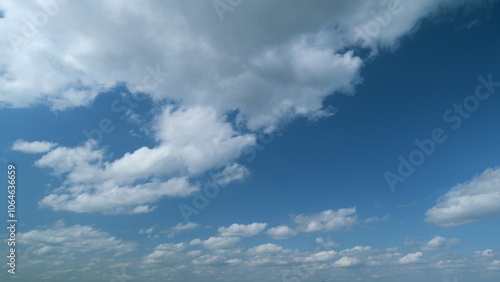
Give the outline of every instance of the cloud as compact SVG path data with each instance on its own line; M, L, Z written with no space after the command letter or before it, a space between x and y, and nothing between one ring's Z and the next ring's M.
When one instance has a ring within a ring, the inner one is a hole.
M483 251L477 251L473 254L476 256L483 257L493 257L495 253L492 249L487 249Z
M400 258L398 262L401 264L410 264L419 262L424 253L420 252L415 252L417 253L412 253L408 254L405 256Z
M252 237L257 235L263 231L266 227L268 223L254 223L246 225L241 224L237 224L235 223L228 227L219 227L218 231L222 237Z
M225 117L219 117L214 109L205 107L179 108L166 107L161 115L157 117L154 124L157 146L152 148L142 147L113 161L108 161L104 150L99 148L96 141L91 140L73 148L60 146L51 150L34 163L38 166L51 169L54 173L65 177L64 184L42 200L39 204L57 210L67 210L77 212L130 213L144 213L155 209L150 204L164 197L187 197L198 191L199 187L191 185L189 179L209 170L223 169L219 174L218 181L222 181L226 184L234 180L241 179L249 173L245 168L235 163L227 165L240 156L243 150L255 143L255 136L251 134L241 134L232 129L231 124L225 121Z
M358 222L356 212L356 208L354 207L352 208L346 208L340 209L336 211L332 210L327 210L320 213L309 215L311 216L302 215L298 215L292 218L294 222L298 225L297 229L302 232L323 232L342 229L343 228L349 228Z
M368 218L363 220L364 223L368 223L377 222L386 221L390 219L390 215L388 214L386 214L386 215L382 217L378 217L378 216Z
M274 239L286 239L294 237L297 235L297 232L289 227L281 225L282 226L273 227L266 231L266 234Z
M238 110L238 116L251 129L265 128L272 130L279 120L297 116L315 117L329 115L322 103L327 96L340 92L350 93L361 80L358 74L365 61L348 49L367 47L374 55L379 48L394 48L403 36L413 32L420 20L442 7L455 7L474 1L400 1L400 6L383 26L377 23L372 13L388 10L391 3L387 1L316 1L309 3L282 0L271 3L261 0L251 1L238 8L237 14L221 22L211 2L189 3L180 0L162 1L149 0L138 3L75 1L68 2L55 1L56 8L46 8L47 3L10 1L2 7L5 17L1 20L7 35L0 40L2 75L0 82L0 103L9 107L26 107L39 103L47 104L55 111L90 104L98 95L122 83L133 92L146 92L157 101L174 101L189 107L197 105L209 105L221 113ZM47 22L40 25L34 15L37 11L47 17ZM379 28L368 35L360 35L359 30L365 32L370 24ZM261 18L266 20L248 22L252 19ZM85 15L93 15L91 23Z
M358 259L350 257L345 256L345 257L340 258L339 260L335 261L334 265L340 267L348 267L357 265L361 262Z
M500 207L498 204L500 201L500 169L487 168L485 171L468 182L456 185L447 192L439 201L436 205L427 211L425 221L437 225L445 227L451 227L468 223L488 218L500 216Z
M189 244L185 243L176 243L178 244L170 243L162 244L155 247L155 250L150 254L144 257L143 263L148 264L162 263L162 262L175 260L176 258L180 256L179 252L186 250Z
M424 251L434 251L452 248L454 245L460 242L460 240L454 238L450 239L447 239L443 237L439 236L436 236L429 241L423 244L421 248Z
M265 244L264 244L248 249L247 253L253 255L257 254L270 253L275 253L280 252L284 249L283 248L277 245L269 243Z
M226 259L228 259L222 256L220 256L207 254L202 256L201 256L198 258L192 260L192 263L196 265L210 265L212 266L223 265L227 264Z
M180 232L182 231L195 229L199 227L199 223L189 222L185 224L182 223L178 223L172 230L175 232Z
M195 229L199 227L199 223L189 222L187 223L179 223L175 226L170 229L167 233L168 233L168 237L171 238L175 236L176 234L187 230L191 230Z
M214 176L216 183L220 185L225 185L229 183L237 180L241 180L247 178L250 174L249 170L245 167L239 164L231 164L227 166L223 169L223 170Z
M147 229L141 229L139 230L139 234L151 234L153 232L154 228L155 227L151 227Z
M80 225L75 225L66 227L62 221L58 221L52 226L44 228L35 229L27 232L18 233L19 240L25 245L30 246L34 254L46 256L51 255L57 256L68 255L79 253L94 254L103 252L107 252L119 255L133 251L137 247L135 243L121 240L107 233L94 228L90 226Z
M234 247L241 239L242 238L236 237L210 237L210 238L204 241L194 239L196 240L191 241L191 244L194 245L201 244L204 248L211 249L229 249Z
M373 13L390 9L388 1L318 1L310 2L280 0L272 3L262 0L249 1L237 10L240 16L231 17L231 23L221 22L211 2L190 3L179 0L162 1L148 0L138 3L75 1L68 2L54 1L52 6L34 0L21 3L10 1L3 6L2 27L7 35L0 39L0 106L13 108L28 107L43 103L56 111L89 105L102 93L114 90L117 85L124 86L137 98L137 94L145 94L164 107L161 113L152 119L155 146L138 148L113 161L109 160L96 145L61 146L51 150L37 162L38 166L53 169L55 174L65 174L64 183L41 201L41 205L57 210L111 213L145 213L154 210L152 203L166 197L187 197L199 189L190 179L211 171L219 174L221 184L244 178L249 174L244 167L235 163L245 149L256 145L256 133L274 131L279 125L300 117L314 119L330 116L333 110L323 103L327 97L339 93L351 94L362 79L359 74L366 59L359 55L359 47L366 48L373 57L378 49L397 47L399 39L415 30L421 20L440 8L460 6L470 1L401 1L401 8L389 15L391 20L368 39L358 31L376 22ZM321 226L311 225L308 230L330 229L329 225L317 221ZM48 20L42 24L34 15L42 15ZM249 17L266 19L261 21L248 21Z
M21 139L18 140L14 141L14 142L12 146L12 150L17 151L19 151L25 153L44 153L49 151L58 144L45 141L40 141L28 142Z

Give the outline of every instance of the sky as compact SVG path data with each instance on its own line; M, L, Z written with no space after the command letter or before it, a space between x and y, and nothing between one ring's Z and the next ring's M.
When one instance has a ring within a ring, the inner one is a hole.
M497 281L500 274L500 111L500 37L500 3L491 0L269 1L226 0L204 1L129 1L9 0L0 2L0 151L1 210L5 227L9 227L9 176L15 174L15 232L6 228L0 233L3 258L0 281ZM14 246L15 266L9 257Z

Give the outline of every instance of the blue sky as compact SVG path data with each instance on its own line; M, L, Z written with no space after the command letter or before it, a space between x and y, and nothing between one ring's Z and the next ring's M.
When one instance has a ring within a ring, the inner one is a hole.
M338 1L330 3L319 1L218 1L202 3L187 1L161 1L92 3L55 1L6 1L1 8L0 28L7 36L0 40L0 112L2 183L7 183L7 165L15 164L17 181L17 274L10 274L6 263L0 275L2 281L245 281L495 281L500 274L500 165L499 96L500 90L498 1ZM3 233L2 252L8 256L7 233ZM7 202L6 185L0 194Z

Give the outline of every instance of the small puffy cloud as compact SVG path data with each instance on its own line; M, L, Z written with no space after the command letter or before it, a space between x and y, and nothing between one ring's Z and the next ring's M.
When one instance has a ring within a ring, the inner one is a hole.
M329 236L328 237L328 238L319 237L315 239L315 243L318 244L323 247L331 247L339 245Z
M420 252L415 252L417 253L412 253L408 254L405 256L400 258L398 262L401 264L410 264L419 262L424 253Z
M426 217L425 221L439 226L450 227L468 223L488 218L500 216L500 183L500 169L496 169L488 168L478 176L475 176L471 181L457 185L452 188L441 198L437 204L426 212Z
M54 147L58 145L55 143L44 141L38 141L28 142L21 139L15 141L14 142L11 149L15 151L17 151L25 153L44 153L49 151Z
M139 234L151 234L153 232L154 228L155 227L151 227L147 229L141 229L139 230Z
M293 218L293 221L298 225L297 229L302 232L323 232L342 229L343 228L349 228L358 222L356 211L355 207L351 208L346 208L340 209L336 211L332 210L327 210L317 214L308 215L298 215Z
M263 231L266 227L268 223L254 223L246 225L241 224L237 224L235 223L228 227L219 227L218 231L222 237L252 237L257 235Z
M288 226L280 225L282 226L273 227L266 231L266 234L274 239L286 239L294 237L297 235L297 232L289 227Z
M322 251L312 254L311 255L304 258L304 261L307 262L320 262L329 261L333 259L337 256L337 252L332 250L328 251Z
M493 257L495 253L492 249L487 249L483 251L477 251L473 254L476 256L481 257Z
M175 232L179 232L187 230L195 229L199 227L199 223L189 222L184 224L182 223L178 223L172 230Z
M277 253L282 251L284 249L283 248L277 245L269 243L265 244L264 244L248 249L247 253L253 255L267 253Z
M439 236L436 236L429 241L423 244L421 248L424 251L434 251L452 248L454 245L460 242L459 240L454 238L451 239L447 239L443 237Z
M236 164L231 164L227 166L220 172L213 177L216 179L214 179L217 184L221 185L225 185L237 180L241 180L247 178L250 174L249 170L245 167L239 164L234 163Z
M195 229L199 227L199 223L189 222L187 223L179 223L175 226L171 228L168 232L168 237L172 237L176 234L183 231Z
M200 242L202 246L208 249L227 249L232 248L242 239L238 237L210 237L209 239ZM195 244L199 242L197 242L193 243L193 241L190 243Z
M179 243L175 244L171 243L163 244L158 245L152 253L144 257L143 263L148 264L161 263L169 260L173 260L179 257L179 253L187 249L188 245L187 243Z
M363 220L364 223L368 223L377 222L386 221L390 219L390 215L388 214L386 214L386 215L382 217L378 217L378 216L368 218Z
M226 260L227 260L225 257L216 255L206 254L198 258L192 260L192 264L199 265L207 265L212 266L223 265L227 264Z
M343 267L347 267L354 266L360 264L360 260L359 259L345 256L334 262L334 266Z

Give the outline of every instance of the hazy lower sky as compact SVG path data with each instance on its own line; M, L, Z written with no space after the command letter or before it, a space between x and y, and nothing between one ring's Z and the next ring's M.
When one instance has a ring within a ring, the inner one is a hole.
M500 6L498 1L480 0L281 1L241 0L189 1L115 1L9 0L0 2L0 144L1 213L8 226L8 164L16 167L16 275L8 273L8 228L3 231L1 281L453 281L497 281L500 274L500 36Z

